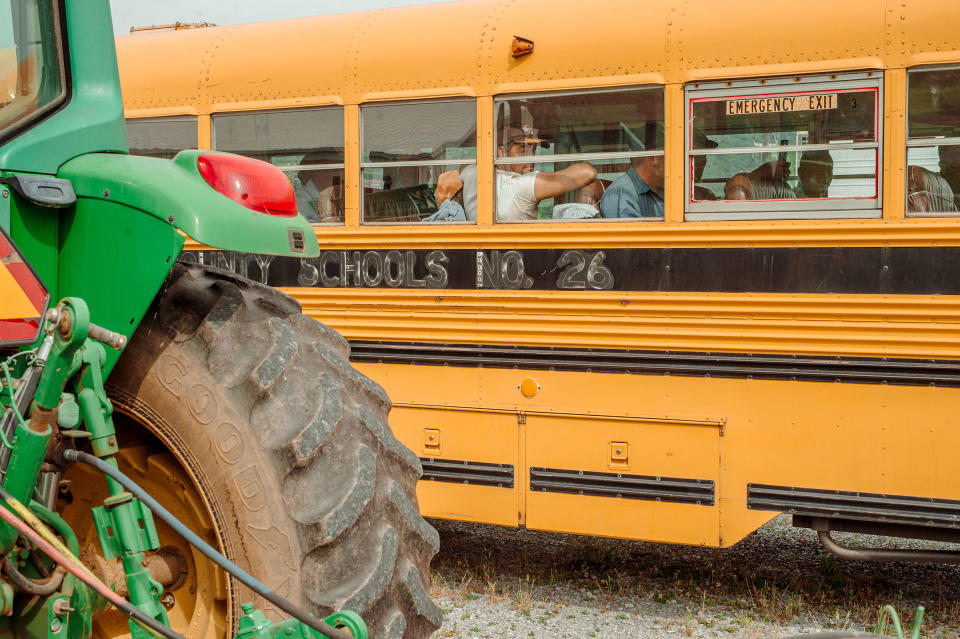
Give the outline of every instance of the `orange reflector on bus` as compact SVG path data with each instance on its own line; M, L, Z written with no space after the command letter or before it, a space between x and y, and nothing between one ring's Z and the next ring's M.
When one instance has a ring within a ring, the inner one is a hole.
M49 301L49 294L42 282L4 231L0 228L0 346L10 346L33 343L38 339L42 326L42 319Z

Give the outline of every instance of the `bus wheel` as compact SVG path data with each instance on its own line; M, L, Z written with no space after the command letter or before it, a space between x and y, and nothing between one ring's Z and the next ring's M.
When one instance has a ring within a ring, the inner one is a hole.
M176 485L164 493L173 501L194 491L198 522L231 560L289 600L322 617L344 608L359 612L374 638L426 639L440 624L441 612L429 597L429 562L439 548L438 533L419 516L414 488L422 471L417 457L395 438L387 425L388 399L380 387L354 370L347 360L349 345L338 334L301 314L299 304L281 293L219 269L177 264L107 382L116 411L136 424L134 428L117 418L121 443L139 426L155 440L150 458L161 462L158 482ZM216 579L203 603L210 615L223 617L214 634L193 632L192 622L180 630L191 637L233 634L241 603L252 601L277 621L286 617L242 585L205 565L196 572L218 575L224 598L218 613ZM206 564L206 558L188 556L188 564Z

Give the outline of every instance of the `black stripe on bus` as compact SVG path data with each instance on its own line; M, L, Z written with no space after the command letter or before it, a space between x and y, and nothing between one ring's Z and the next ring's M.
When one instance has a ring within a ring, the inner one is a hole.
M647 500L710 506L715 505L715 486L712 480L635 475L618 473L591 472L578 470L541 468L530 468L530 490L536 492L547 492L629 499Z
M518 346L395 342L351 341L351 360L356 362L565 371L758 379L960 387L960 361L951 360L807 356L768 354L561 348Z
M510 488L514 488L514 466L507 464L486 463L456 460L420 457L423 470L422 480Z
M357 249L323 250L318 258L281 257L212 250L183 252L179 259L224 268L271 286L350 289L357 288L443 290L570 290L588 295L597 291L708 293L959 295L960 291L960 246L877 247L834 246L830 247L673 248L582 248L448 249L440 247L411 249Z
M798 515L921 526L930 526L944 528L960 528L960 500L856 492L758 484L749 483L747 487L747 507L751 509L784 512Z

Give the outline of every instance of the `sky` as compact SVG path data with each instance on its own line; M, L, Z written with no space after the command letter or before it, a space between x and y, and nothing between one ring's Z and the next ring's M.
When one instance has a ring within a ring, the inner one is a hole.
M211 22L218 25L227 25L335 13L370 10L379 8L420 4L437 0L218 0L165 0L159 1L129 0L110 0L115 35L128 35L131 26L144 26L182 22Z

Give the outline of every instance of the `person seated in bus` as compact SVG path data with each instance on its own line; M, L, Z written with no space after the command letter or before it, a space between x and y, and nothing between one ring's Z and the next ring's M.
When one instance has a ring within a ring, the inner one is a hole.
M957 212L954 193L946 179L940 174L919 166L911 165L907 167L908 185L907 208L908 212Z
M716 195L709 188L695 184L701 181L708 160L707 156L701 155L693 156L694 185L693 190L693 199L699 201L713 201L717 199ZM698 129L694 129L694 148L700 149L705 148L709 149L718 147L718 142L706 137L702 130Z
M954 145L950 146L939 146L938 149L940 174L950 187L954 195L954 199L955 209L960 211L960 145Z
M451 170L441 173L437 178L437 183L434 193L437 205L437 211L421 220L425 222L443 222L466 221L464 210L460 203L456 200L456 195L461 191L463 184L459 171Z
M828 190L833 178L834 163L829 151L823 150L805 151L800 160L797 171L799 182L794 191L796 197L803 199L828 198Z
M539 202L580 188L594 181L597 175L596 169L588 163L576 162L565 168L549 173L535 171L533 162L502 165L496 166L497 220L527 221L536 219ZM505 128L502 137L503 144L498 147L498 157L534 156L536 147L542 140L536 137L536 132L528 126Z
M785 160L775 160L761 165L752 171L738 173L728 180L724 187L725 199L730 200L758 200L791 199L795 197L793 192L787 187L785 181L789 171L790 164Z
M463 166L459 172L460 178L463 184L461 195L466 221L476 222L477 196L477 173L475 164Z
M662 217L664 213L664 192L665 170L664 155L632 158L629 171L614 180L604 194L600 202L601 214L606 218L655 217Z
M599 202L605 190L612 181L598 178L579 189L576 193L573 201L555 204L551 213L554 220L576 220L593 219L601 217L599 206Z
M302 170L297 175L299 184L294 188L298 211L310 222L322 222L337 221L343 218L342 204L343 200L342 176L339 172L330 170ZM328 156L324 154L307 154L301 161L302 165L316 164L329 161Z
M579 189L576 195L575 202L579 204L588 204L594 206L599 214L599 203L606 190L611 184L611 180L597 178Z
M602 187L596 187L596 169L587 163L580 162L553 173L533 172L533 164L501 165L496 170L498 213L496 217L500 220L516 219L531 220L536 219L538 205L540 200L554 197L578 188L594 191L599 188L602 195ZM503 136L505 144L498 147L498 157L511 157L534 154L536 145L541 141L530 127L507 127ZM463 185L462 198L466 220L475 222L477 205L477 174L476 165L467 165L459 172ZM529 190L531 183L535 189L532 194ZM511 199L516 201L512 204L508 203ZM521 212L524 217L517 217Z
M665 168L664 155L657 155L631 158L631 165L627 172L613 181L604 193L599 204L603 218L663 217L664 213L664 194ZM646 129L647 139L643 140L627 126L620 123L629 148L634 151L643 151L649 148L663 148L664 135L662 126L652 122Z

